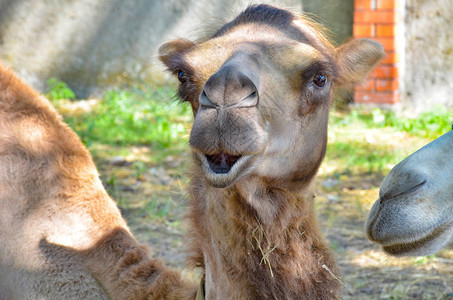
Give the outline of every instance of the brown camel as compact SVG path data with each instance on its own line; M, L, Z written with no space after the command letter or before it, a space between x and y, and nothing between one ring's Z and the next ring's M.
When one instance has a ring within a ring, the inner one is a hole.
M328 119L332 90L338 87L350 87L358 83L384 55L381 44L370 40L352 40L337 48L330 44L316 25L304 18L287 11L265 5L250 6L235 19L222 27L209 39L196 43L182 39L165 43L159 50L159 58L180 81L179 93L181 98L191 104L195 118L190 138L190 145L194 162L190 187L191 201L191 248L193 265L203 267L205 274L205 291L207 299L334 299L339 297L339 275L332 255L320 232L313 209L313 181L326 149Z
M76 135L61 119L50 103L35 92L0 65L0 300L25 299L87 299L91 300L108 299L129 300L146 299L194 299L194 288L181 281L179 274L166 268L160 261L150 259L147 250L134 239L114 202L107 194L100 180L95 166L88 152Z
M451 243L453 235L453 133L452 130L412 154L394 167L384 180L380 189L379 198L374 204L367 219L366 228L369 239L382 245L384 252L396 256L418 256L432 254Z

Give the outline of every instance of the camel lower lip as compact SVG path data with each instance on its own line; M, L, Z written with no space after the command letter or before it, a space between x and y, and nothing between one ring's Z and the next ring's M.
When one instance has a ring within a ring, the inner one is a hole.
M241 157L240 155L232 155L222 152L221 152L211 155L205 155L206 158L210 169L215 173L218 174L225 174L229 173L232 168Z
M406 243L394 244L386 246L383 246L384 251L390 254L395 255L403 255L412 251L416 250L424 245L429 243L443 234L452 224L447 225L438 227L429 234L424 237L414 241Z
M200 163L204 175L211 186L219 188L224 188L231 185L233 183L250 169L250 163L252 159L252 155L233 156L235 155L228 156L224 154L206 155L196 151L196 155Z

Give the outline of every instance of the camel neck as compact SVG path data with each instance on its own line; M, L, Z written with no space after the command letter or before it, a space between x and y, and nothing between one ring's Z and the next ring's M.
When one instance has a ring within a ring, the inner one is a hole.
M192 222L196 231L194 246L198 248L200 264L205 266L206 286L206 295L208 299L294 299L302 296L306 299L333 299L337 297L336 293L338 284L336 277L337 271L332 255L320 233L313 209L313 196L302 197L300 193L295 194L278 188L254 187L249 183L246 190L237 185L229 189L199 188L193 192Z

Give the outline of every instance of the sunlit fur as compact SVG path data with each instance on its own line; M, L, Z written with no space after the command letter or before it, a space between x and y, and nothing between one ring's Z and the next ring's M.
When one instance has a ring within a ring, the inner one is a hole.
M6 69L0 65L0 299L132 299L193 299L193 289L181 280L177 273L166 268L160 261L150 259L148 251L134 239L113 200L109 197L104 189L90 155L74 132L66 125L48 101L40 96Z
M366 224L366 230L370 239L382 245L384 251L392 255L399 256L409 255L416 256L432 254L449 244L453 236L453 131L450 131L427 145L411 155L394 167L382 183L378 200L373 205Z
M190 102L195 116L190 141L194 161L190 186L191 204L190 220L192 227L192 264L204 268L207 299L335 299L339 297L339 275L331 253L320 232L313 209L313 180L325 153L327 138L327 126L332 90L337 87L350 87L361 81L383 55L381 44L368 40L353 40L338 48L333 47L314 23L287 11L264 5L250 7L231 22L223 26L210 38L196 43L182 39L165 43L159 50L160 59L181 81L179 92L182 100ZM242 156L229 172L220 174L210 168L208 158L222 155ZM313 79L317 73L329 78L323 87L316 86Z

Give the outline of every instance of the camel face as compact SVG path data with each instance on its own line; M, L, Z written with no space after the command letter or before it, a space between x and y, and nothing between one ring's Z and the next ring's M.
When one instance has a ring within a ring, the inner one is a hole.
M382 245L384 251L392 255L400 256L407 255L430 255L448 244L453 234L453 131L450 131L411 155L394 167L383 182L380 191L379 199L374 203L366 223L366 229L369 239Z
M229 186L244 177L253 176L282 180L304 179L309 180L313 177L324 155L327 136L328 113L331 102L332 88L337 85L354 83L358 77L362 78L382 56L382 49L379 44L368 40L354 41L336 49L327 41L314 24L287 11L264 5L250 7L230 23L226 24L211 38L198 44L184 40L177 40L164 44L159 50L160 58L181 82L179 92L182 99L191 103L195 117L190 139L190 144L196 161L210 185L221 188Z

